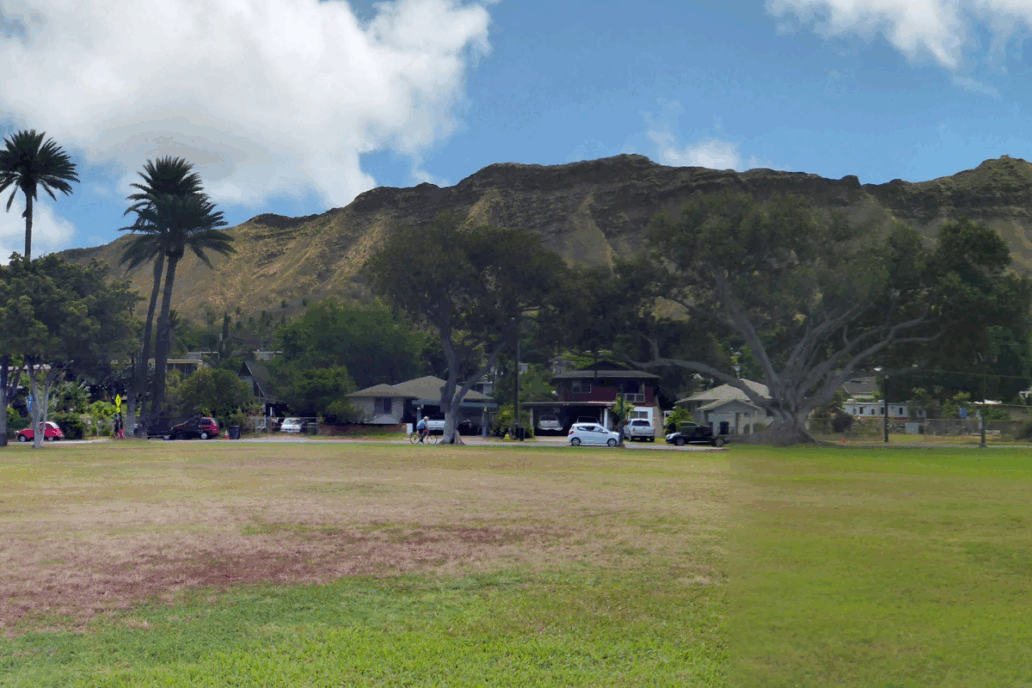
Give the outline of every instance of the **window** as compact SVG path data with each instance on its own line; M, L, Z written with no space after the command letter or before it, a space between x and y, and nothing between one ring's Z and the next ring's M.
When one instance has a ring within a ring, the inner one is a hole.
M898 413L901 415L904 414L904 407L899 407L898 409Z
M386 414L390 414L392 411L392 398L377 398L375 406L377 413Z
M571 382L571 394L587 394L591 392L592 385L588 382L578 380Z

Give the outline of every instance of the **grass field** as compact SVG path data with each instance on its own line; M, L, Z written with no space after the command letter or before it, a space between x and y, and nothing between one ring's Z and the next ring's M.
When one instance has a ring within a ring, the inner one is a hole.
M878 686L888 688L910 686L1032 686L1032 471L1031 449L809 449L779 450L738 448L732 456L734 508L728 626L732 657L731 686Z
M729 475L727 455L678 452L475 447L455 448L374 444L124 443L30 449L14 446L0 455L0 684L17 686L274 685L476 685L727 686L726 585Z

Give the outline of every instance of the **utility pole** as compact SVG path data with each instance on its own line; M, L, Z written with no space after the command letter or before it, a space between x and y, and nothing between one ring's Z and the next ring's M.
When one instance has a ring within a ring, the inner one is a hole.
M980 448L986 448L986 418L987 414L986 395L986 375L983 367L983 395L982 406L980 414Z
M883 411L884 443L889 443L889 423L888 419L889 407L889 379L886 375L885 379L883 404L884 403Z
M515 346L515 368L514 372L515 376L514 393L514 425L513 440L518 434L520 440L523 441L523 436L520 430L520 411L519 402L520 384L519 380L520 372L520 337L519 326L520 328L519 314L514 318L516 339Z

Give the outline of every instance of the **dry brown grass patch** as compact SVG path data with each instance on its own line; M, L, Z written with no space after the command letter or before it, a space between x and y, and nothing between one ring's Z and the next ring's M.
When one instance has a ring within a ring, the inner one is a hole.
M443 448L348 444L273 445L157 443L116 454L114 448L92 446L0 454L0 468L13 476L0 490L0 626L7 633L63 618L80 625L95 616L150 600L170 600L183 591L205 586L221 589L237 584L319 582L352 575L386 576L421 572L456 575L510 568L553 570L578 562L633 570L647 561L669 566L673 579L698 584L722 577L715 564L727 515L726 463L722 458L668 453L493 449L489 447Z

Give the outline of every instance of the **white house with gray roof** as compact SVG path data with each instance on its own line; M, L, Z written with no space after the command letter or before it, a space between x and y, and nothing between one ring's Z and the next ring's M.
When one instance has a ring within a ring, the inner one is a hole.
M685 407L698 422L709 425L715 434L747 434L759 431L773 420L771 415L753 402L743 390L729 384L724 384L679 400L675 404ZM761 383L742 379L743 383L763 398L769 398L768 388Z

